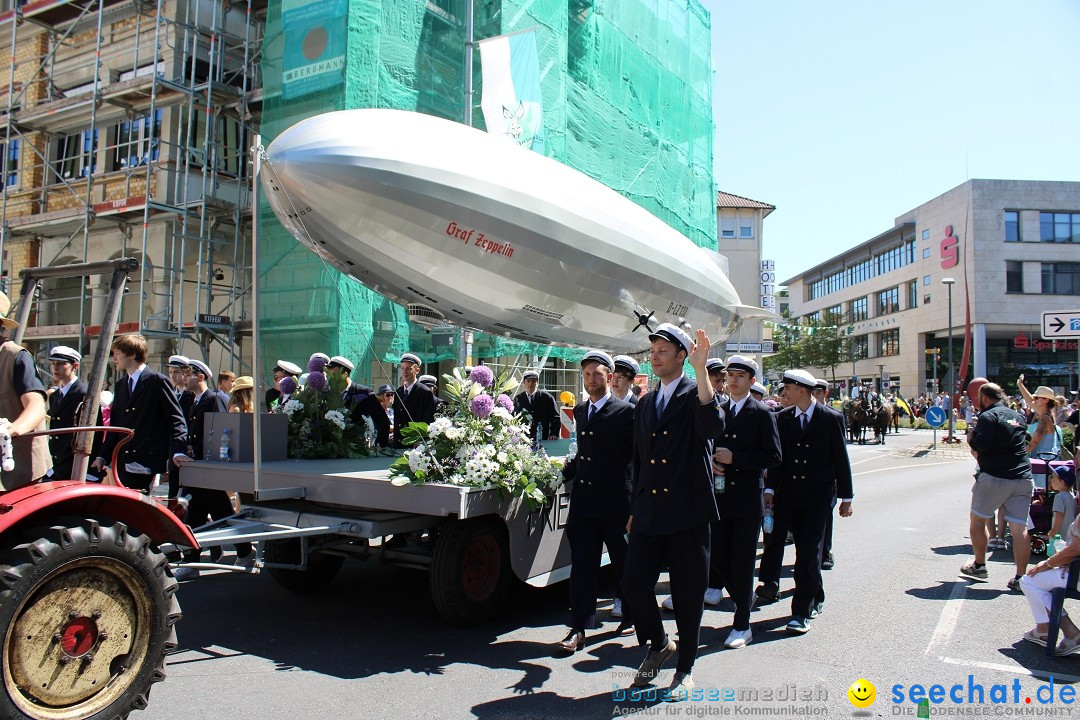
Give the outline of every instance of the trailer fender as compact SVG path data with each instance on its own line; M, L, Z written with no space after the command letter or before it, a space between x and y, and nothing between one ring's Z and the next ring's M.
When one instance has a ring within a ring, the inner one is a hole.
M113 518L146 535L157 545L168 543L186 547L198 547L198 543L187 526L172 513L153 499L135 490L115 486L69 481L35 483L0 495L0 534L34 525L48 526L51 518L62 516L92 516Z

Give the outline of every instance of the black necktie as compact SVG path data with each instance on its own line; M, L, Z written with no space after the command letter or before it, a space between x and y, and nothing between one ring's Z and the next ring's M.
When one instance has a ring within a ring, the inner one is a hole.
M587 418L590 422L596 410L596 405L590 402Z
M734 402L731 406L731 416L733 420L737 414L738 410L738 404Z
M665 406L665 396L661 390L658 394L659 395L656 407L656 412L658 417L663 413Z
M134 378L129 378L129 396L133 395L136 384L136 382Z
M808 426L808 413L804 412L800 415L801 429L804 433Z

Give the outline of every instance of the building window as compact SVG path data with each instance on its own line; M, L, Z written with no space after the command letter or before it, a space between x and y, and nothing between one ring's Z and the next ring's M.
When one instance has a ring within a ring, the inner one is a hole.
M1005 237L1006 242L1021 242L1020 236L1019 215L1018 211L1004 211Z
M825 326L838 326L842 321L843 316L842 305L838 304L833 306L826 308L824 312L823 322Z
M1023 263L1018 261L1006 261L1006 292L1011 293L1023 293Z
M922 232L922 239L927 241L930 237L930 230L925 228Z
M925 305L930 304L932 295L926 294L928 295L924 295L923 300L923 304Z
M897 312L899 311L899 287L897 286L887 290L877 293L877 315L879 316Z
M721 237L726 238L735 238L735 218L731 217L721 217Z
M854 360L860 360L868 358L869 336L864 334L865 335L855 336L852 339L852 347L851 349Z
M1080 213L1057 213L1041 212L1040 217L1040 240L1044 242L1067 243L1073 242L1080 243Z
M931 249L926 247L923 251L922 255L923 259L928 259L931 255Z
M193 144L188 149L189 163L192 168L202 168L207 152L214 161L213 167L218 172L234 178L242 178L247 176L247 165L245 151L241 146L242 128L238 120L222 116L215 117L212 127L212 135L208 141L207 134L206 112L196 110Z
M1042 293L1047 294L1080 295L1080 263L1042 263Z
M928 275L923 277L923 286L927 286L931 285L931 277L932 276Z
M156 109L152 125L149 114L133 120L119 123L110 130L109 136L113 144L106 148L109 170L114 171L146 164L158 160L159 146L157 140L160 136L162 117L162 109Z
M0 142L0 157L6 157L6 179L4 185L6 187L13 187L17 185L18 181L19 143L19 139L13 139L6 145Z
M813 326L817 326L821 324L821 315L820 311L819 311L806 315L804 319L803 325Z
M96 156L98 144L98 129L92 131L87 130L67 135L57 140L54 156L53 170L56 178L67 179L85 177L97 171L96 162Z
M899 329L894 329L879 332L879 356L883 357L890 356L899 355L900 349L900 333Z
M855 299L850 302L850 312L851 322L856 322L868 320L868 301L866 296Z
M916 308L918 305L918 281L910 281L908 284L908 294L909 308Z
M750 220L744 219L739 222L739 238L753 238L753 228Z

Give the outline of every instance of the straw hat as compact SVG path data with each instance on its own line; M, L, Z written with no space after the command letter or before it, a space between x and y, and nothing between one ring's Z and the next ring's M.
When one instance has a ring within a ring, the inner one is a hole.
M14 320L7 317L11 308L11 302L8 296L4 293L0 291L0 323L4 328L13 329L19 327L19 324Z
M245 389L253 389L253 376L241 376L236 378L232 388L232 392Z
M1056 395L1053 390L1046 386L1039 386L1032 395L1035 397L1050 399L1055 399Z

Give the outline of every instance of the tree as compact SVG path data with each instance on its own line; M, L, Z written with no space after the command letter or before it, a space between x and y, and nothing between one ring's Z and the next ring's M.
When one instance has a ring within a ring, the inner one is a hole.
M831 326L813 328L808 337L808 364L814 367L830 370L833 384L836 384L836 367L850 361L850 339L842 328Z

